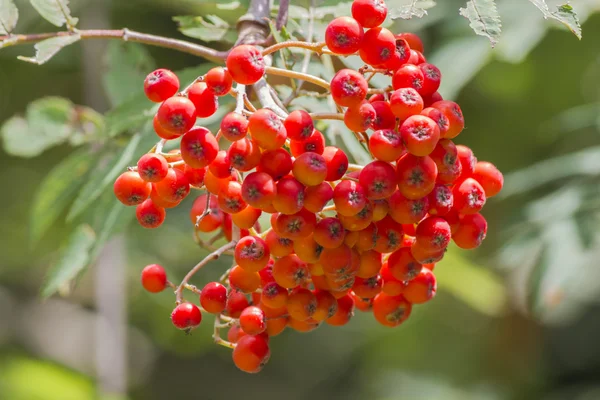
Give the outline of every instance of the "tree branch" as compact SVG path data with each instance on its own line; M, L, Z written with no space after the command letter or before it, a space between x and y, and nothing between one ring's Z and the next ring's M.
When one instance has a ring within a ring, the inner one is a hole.
M287 23L288 17L289 3L291 2L288 0L280 0L279 9L276 21L276 29L279 31Z
M214 62L222 61L227 55L227 51L218 51L204 46L181 40L168 38L129 30L128 28L117 30L106 30L102 29L90 30L78 30L81 39L116 39L140 43L167 48L201 57ZM54 37L69 36L74 33L66 31L48 33L0 36L0 42L4 41L0 46L0 48L15 45L30 43L34 43Z

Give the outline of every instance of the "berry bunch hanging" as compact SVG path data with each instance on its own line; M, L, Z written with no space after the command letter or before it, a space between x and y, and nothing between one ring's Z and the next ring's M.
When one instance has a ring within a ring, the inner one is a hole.
M442 73L425 59L422 41L412 33L395 34L381 26L388 12L384 0L354 0L351 15L336 18L327 26L324 43L280 43L264 50L247 44L233 48L226 59L226 67L216 67L181 91L177 76L164 68L150 73L143 84L148 99L161 104L154 118L154 129L162 141L115 181L114 193L124 205L135 206L138 223L147 228L158 228L166 218L166 209L176 207L193 189L203 191L194 202L189 216L197 234L220 231L228 242L196 265L178 286L169 282L163 268L153 263L142 270L142 286L153 294L172 286L177 295L177 305L170 316L175 327L189 332L200 324L204 313L215 314L215 342L233 349L234 365L246 372L259 372L270 357L269 340L287 328L306 333L325 323L336 326L347 324L356 310L370 312L380 324L394 328L408 319L414 306L430 301L436 294L435 266L442 258L451 240L462 249L476 249L486 236L487 222L480 213L487 199L502 190L503 176L493 164L477 160L470 148L453 142L466 125L459 104L443 99L439 91ZM312 76L311 81L325 87L342 113L336 116L368 149L374 160L363 166L352 164L344 150L328 144L314 125L319 116L297 109L289 113L278 106L256 109L245 94L244 86L255 84L270 73L285 74L267 65L264 57L289 45L340 56L358 55L366 65L358 70L340 69L328 83ZM196 271L224 253L233 253L234 264L218 282L209 282L201 289L187 283ZM196 124L198 118L213 116L219 105L219 97L230 95L238 99L235 110L225 115L216 134ZM391 77L389 88L370 89L369 80L375 73ZM179 138L179 149L163 154L163 144ZM183 301L183 291L188 289L200 297L194 302ZM269 227L263 230L258 221L262 214L270 214ZM219 335L222 328L229 328L226 340Z

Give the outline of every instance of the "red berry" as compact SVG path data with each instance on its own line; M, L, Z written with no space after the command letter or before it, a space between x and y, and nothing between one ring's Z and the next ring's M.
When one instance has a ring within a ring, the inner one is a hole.
M359 184L353 181L345 180L339 183L334 189L333 200L336 207L336 211L340 214L348 216L352 216L355 215L365 207L367 200L365 189Z
M431 107L435 108L439 110L448 118L449 124L449 128L443 137L450 139L455 138L464 128L465 123L463 114L459 106L455 102L444 100L432 103Z
M382 24L387 16L387 7L383 0L353 0L351 11L353 18L357 20L364 28L373 28Z
M424 50L423 44L419 36L413 33L407 32L409 33L401 33L396 35L396 38L401 39L403 39L407 41L411 49L418 51L422 53Z
M394 74L392 80L392 85L394 89L407 88L414 88L420 95L424 85L424 75L422 70L418 66L411 64L406 64L397 70Z
M450 126L449 121L445 115L439 110L435 108L431 107L426 107L420 114L431 118L437 124L440 131L440 137L444 137ZM425 102L425 97L424 100Z
M331 81L331 94L334 100L338 105L346 107L354 106L360 104L365 99L368 88L368 83L362 75L356 71L348 69L342 69L335 74Z
M241 139L245 137L247 133L248 129L248 120L242 115L234 112L230 112L225 115L222 120L220 124L220 129L223 136L228 140L233 142Z
M137 172L132 171L128 171L121 174L114 182L113 189L115 195L119 201L128 206L136 205L140 204L149 197L152 188L151 184L143 180Z
M257 171L269 174L274 180L278 180L291 172L292 166L292 159L289 153L285 149L280 148L273 150L269 150L262 152L259 163L257 167Z
M371 103L375 111L375 118L372 122L371 128L374 130L389 129L394 129L396 125L396 118L391 109L390 104L386 101L373 101Z
M141 226L145 228L156 228L160 226L164 221L166 217L166 213L165 209L156 205L151 199L147 199L136 207L136 217Z
M413 115L405 120L402 124L399 131L403 142L408 152L416 156L426 156L432 153L440 138L440 133L438 125L430 118L422 115Z
M324 182L320 184L315 186L307 187L304 192L304 199L303 204L306 209L314 213L320 212L325 206L333 197L333 189L329 183Z
M342 326L348 323L354 314L354 302L353 298L349 295L345 295L337 299L337 309L336 313L332 316L325 320L326 323L333 326Z
M432 252L438 252L447 248L451 238L451 231L450 226L446 220L440 217L428 217L419 223L416 229L416 243L425 249Z
M369 149L374 157L382 161L391 162L395 161L404 153L405 149L399 133L392 129L382 129L374 132L369 139Z
M238 45L231 50L228 55L226 61L227 69L235 82L245 85L252 85L262 78L265 70L265 62L260 50L253 46L249 45Z
M291 318L301 321L304 321L312 317L316 311L318 305L316 297L310 290L303 288L294 288L288 296L287 305L288 312Z
M233 318L238 318L244 309L249 306L249 302L245 295L238 291L234 290L229 292L226 303L226 311L229 316Z
M215 67L210 69L205 76L204 80L209 88L213 91L216 96L223 96L228 94L232 87L233 80L229 72L225 68L221 67Z
M277 231L282 237L294 240L300 238L309 236L314 231L316 223L316 218L315 214L303 209L297 213L290 215L282 214L278 214L275 225Z
M144 289L151 293L157 293L163 291L167 286L167 277L166 273L164 269L161 265L155 264L150 264L143 269L141 275L141 282Z
M363 102L352 107L348 107L344 115L344 121L347 128L355 132L365 132L371 125L376 117L376 113L372 104L365 100Z
M218 195L218 203L220 208L226 213L231 214L235 214L243 210L247 205L243 198L242 193L242 187L240 183L234 181L230 181L225 188L222 188Z
M373 161L365 166L361 171L359 177L359 182L366 191L366 197L371 200L382 199L388 198L395 190L397 185L396 176L396 171L392 165L383 161Z
M216 158L209 164L208 168L211 173L216 177L221 179L231 177L231 164L228 153L224 150L220 150L217 154Z
M266 267L269 261L270 253L267 243L259 237L251 236L247 236L240 239L238 243L236 244L234 253L235 261L238 265L248 271L257 272Z
M462 145L456 145L457 156L461 166L461 172L457 180L458 181L462 181L473 174L477 161L472 150L466 146Z
M398 187L403 196L414 200L422 198L428 195L434 188L437 175L437 167L435 163L429 156L419 157L410 154L406 154L397 161L397 167Z
M258 109L250 118L248 128L253 139L258 143L260 147L266 150L273 150L282 147L285 142L287 135L284 124L274 112L268 109Z
M307 264L294 254L289 255L277 259L273 265L273 277L279 285L285 288L292 289L304 283L309 275Z
M454 208L461 214L473 214L479 212L483 207L486 201L486 196L483 187L475 180L471 178L468 178L461 183L456 185L453 190L454 204Z
M402 195L400 191L396 191L388 200L389 206L389 215L397 222L403 224L412 224L417 223L427 215L430 207L430 202L428 198L424 197L419 199L411 200Z
M214 135L207 129L203 127L196 127L188 131L182 138L180 146L181 151L181 155L186 164L194 168L203 168L210 164L217 156L219 149L218 143Z
M401 120L404 120L411 116L421 113L424 107L424 103L422 98L416 90L412 88L400 88L393 92L390 99L390 106L394 115Z
M277 187L271 176L263 172L254 172L247 175L242 184L242 196L245 201L252 206L258 208L265 208L271 205L277 194Z
M229 283L232 289L246 293L253 293L260 287L261 283L260 276L258 272L254 272L246 270L238 265L231 269L228 277Z
M344 151L334 146L328 146L324 148L322 155L325 160L327 168L327 174L325 180L330 181L335 181L340 179L346 172L348 168L348 158Z
M302 209L304 202L304 185L291 176L286 176L278 181L276 187L277 194L272 201L273 206L278 212L286 214L294 214L298 212Z
M377 66L382 65L391 60L396 50L396 40L392 32L385 28L377 27L368 30L365 34L359 53L360 57L364 62L373 66Z
M194 126L196 119L196 110L194 104L188 98L179 96L169 98L162 103L157 112L157 121L163 129L174 135L181 135L187 132Z
M206 208L207 198L207 194L199 195L194 202L190 211L190 220L195 226L199 216L203 216L196 228L201 232L211 232L217 229L221 226L223 218L223 212L218 207L217 196L211 195L208 209L208 213L204 216L204 212Z
M225 286L220 283L216 282L208 282L201 291L200 296L200 304L207 312L211 313L216 314L220 313L224 311L226 307L227 297L227 290Z
M417 277L410 281L404 290L403 295L406 300L413 304L420 304L425 303L432 299L436 295L437 285L435 275L431 271L424 267Z
M178 169L170 168L165 178L161 181L154 184L158 195L165 200L172 202L176 202L180 201L188 195L190 191L190 187L189 182L184 173Z
M419 93L424 97L433 95L440 87L441 79L441 72L435 65L427 63L420 63L419 68L423 74L424 78L422 87Z
M306 186L316 186L323 182L327 176L328 170L327 164L325 158L319 154L311 152L307 152L298 156L293 163L292 172L293 176L301 183Z
M476 163L472 176L473 179L480 183L484 190L487 198L494 196L500 192L503 186L504 180L502 173L492 164L484 161L481 161Z
M452 208L454 203L452 191L449 187L444 185L436 184L432 192L428 196L430 207L429 211L430 215L444 216L449 213Z
M141 178L148 182L157 182L163 179L167 175L168 169L168 164L166 160L163 156L153 153L147 153L142 156L139 160L137 164L138 172Z
M438 171L438 175L437 180L441 183L448 184L452 184L458 179L462 172L462 167L459 159L457 146L449 139L441 139L436 146L430 156L436 164Z
M241 328L246 334L251 335L258 335L266 330L266 317L264 311L259 308L255 306L249 306L243 310L239 318L239 323Z
M326 248L334 249L344 244L345 230L338 218L328 217L320 220L316 225L313 236L314 240L321 246Z
M178 138L181 134L171 132L161 126L159 121L158 119L158 115L155 115L153 119L153 127L155 131L155 132L161 139L170 140Z
M211 116L218 110L218 100L214 92L209 88L205 82L197 82L192 85L188 91L188 99L194 104L196 111L196 116L199 118L206 118Z
M393 252L402 246L403 232L402 225L393 220L389 215L382 220L376 223L377 231L377 240L374 249L383 254Z
M243 138L232 143L228 150L228 157L233 168L243 172L249 171L255 168L259 163L261 158L261 154L259 146L257 142L248 138Z
M396 38L395 45L396 43L396 51L392 56L384 65L385 68L392 71L396 71L404 65L408 63L411 55L409 46L407 41L403 39Z
M232 356L234 364L241 370L248 373L258 373L268 361L270 357L270 350L267 340L262 336L258 335L254 336L250 335L246 335L239 339L233 351Z
M325 31L325 41L329 49L336 54L345 55L349 55L357 52L361 46L364 36L363 28L355 19L345 16L344 16L333 19L328 25Z
M314 130L314 124L312 119L308 113L303 110L293 110L287 117L284 121L284 125L287 132L287 137L293 140L301 141L306 139L310 137Z
M191 303L186 302L179 305L172 311L171 318L173 325L179 329L185 330L189 330L195 328L200 324L202 319L202 315L200 309L195 305Z
M458 247L465 249L473 249L479 247L486 236L487 230L487 222L481 214L475 213L477 214L472 214L461 216L459 221L458 226L452 235L452 238Z
M394 278L403 281L409 281L415 278L422 271L422 265L414 257L411 252L411 247L402 247L391 254L388 259L388 267Z
M384 293L379 293L373 300L373 314L376 320L382 325L390 327L396 327L408 319L412 310L412 305L403 296L390 296Z
M149 100L155 102L161 102L175 95L179 89L179 80L175 73L166 69L157 69L151 73L145 78L144 85L144 91Z
M322 154L324 150L325 146L325 139L322 133L316 130L314 130L310 137L302 141L290 140L290 149L291 153L294 157L298 157L301 154L307 152L313 152L318 154Z

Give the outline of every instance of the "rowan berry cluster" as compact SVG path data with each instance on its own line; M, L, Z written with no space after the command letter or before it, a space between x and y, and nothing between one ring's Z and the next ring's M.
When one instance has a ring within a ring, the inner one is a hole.
M356 309L371 313L380 324L394 328L410 317L413 306L430 301L436 294L435 264L442 259L451 239L462 249L478 248L486 234L488 224L480 212L487 199L502 189L503 176L490 162L478 162L470 148L452 142L465 126L460 106L438 94L441 78L440 69L426 61L421 40L411 33L394 34L381 26L388 12L383 0L354 0L351 17L338 17L328 25L322 47L338 56L357 55L368 65L358 70L340 69L330 81L330 92L349 130L362 139L375 160L364 166L352 165L342 148L327 146L323 134L316 129L312 114L298 108L284 117L268 107L256 109L241 91L232 90L232 84L251 85L263 78L267 69L262 50L246 44L233 48L226 59L226 68L215 67L179 94L178 76L167 70L153 71L143 84L149 100L161 103L153 122L157 135L166 141L180 139L179 150L164 154L156 148L139 159L137 166L122 174L113 185L116 196L126 205L136 205L137 220L146 228L156 228L165 220L165 209L177 206L194 189L204 190L191 207L190 217L197 233L221 231L229 242L208 258L233 250L234 265L219 282L210 282L200 290L184 281L178 287L168 282L164 269L155 263L142 271L142 284L149 292L159 292L170 286L178 290L178 304L170 317L176 327L188 331L200 325L203 313L215 314L215 341L233 349L234 364L243 371L258 372L270 358L269 340L287 328L305 333L324 323L336 326L347 324ZM238 107L223 118L217 135L195 124L197 119L215 114L219 96L236 95ZM379 73L391 77L391 86L369 96L369 76ZM181 291L187 288L199 295L199 305L181 301ZM270 226L262 232L258 219L264 213L270 214ZM229 327L226 341L220 338L219 329Z

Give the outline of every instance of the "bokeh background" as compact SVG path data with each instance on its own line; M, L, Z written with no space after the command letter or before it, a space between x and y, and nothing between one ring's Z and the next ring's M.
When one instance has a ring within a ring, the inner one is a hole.
M430 303L416 308L407 324L392 330L379 326L370 315L359 314L343 329L325 325L310 334L286 332L272 341L272 359L262 373L254 377L240 372L232 365L230 351L212 344L210 317L189 337L174 329L169 320L174 298L169 294L149 295L138 283L140 269L150 262L162 263L175 282L206 253L191 241L192 228L187 215L192 198L170 212L164 227L148 232L132 223L133 210L115 214L99 207L95 221L116 220L117 229L90 268L78 276L77 285L59 288L62 295L41 300L40 288L76 225L65 221L69 209L56 204L57 217L32 245L31 219L44 218L32 208L41 191L52 191L58 183L44 184L50 170L77 151L78 137L42 151L24 145L3 131L4 150L0 150L0 393L5 400L170 399L220 399L240 397L247 399L508 400L600 400L600 205L598 199L600 178L600 0L572 0L584 27L581 42L560 24L546 20L530 2L523 0L498 1L503 21L503 36L494 50L486 39L475 35L457 11L464 1L443 0L422 19L392 23L394 31L414 31L423 36L428 59L439 66L443 74L442 95L460 103L468 125L456 142L471 146L480 160L491 160L505 173L506 185L502 195L490 200L484 211L490 225L486 242L478 251L465 253L453 247L436 269L439 295ZM33 100L57 95L97 111L84 110L93 133L108 124L100 115L142 93L142 78L156 66L178 70L193 67L192 73L210 67L199 59L167 50L106 41L86 41L71 45L42 67L16 60L17 55L33 55L32 45L0 50L0 124L25 111ZM231 29L247 5L247 1L160 0L73 0L70 5L82 28L126 28L184 39L172 17L218 15L222 28L208 45L224 49L235 34ZM92 159L91 173L104 174L104 168L132 137L127 133L97 141L107 149L102 159ZM16 1L21 14L17 32L55 31L24 1ZM319 2L314 35L321 35L328 19L349 12L349 3ZM298 35L305 29L308 3L292 1L297 24L290 29ZM230 261L226 259L197 274L195 284L217 278ZM313 64L310 71L328 78L328 69ZM389 0L390 9L409 1ZM207 31L187 33L206 38ZM77 190L66 197L73 201Z

